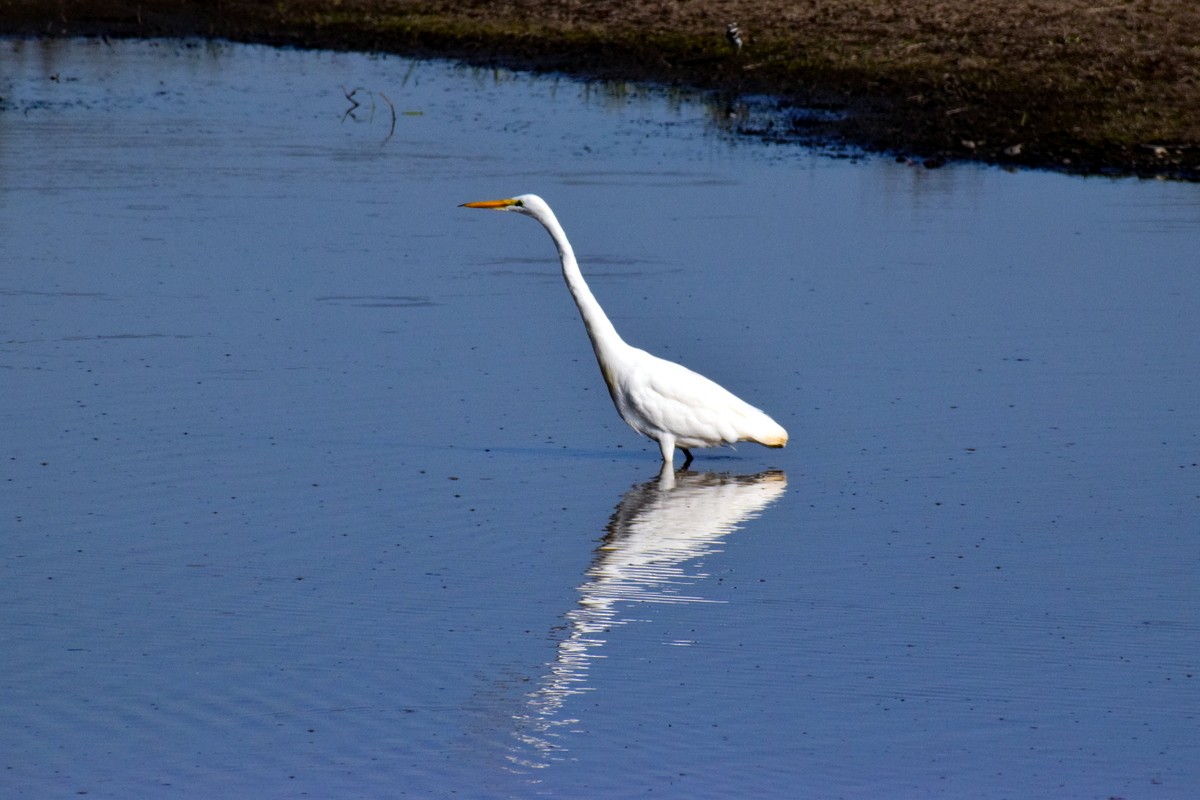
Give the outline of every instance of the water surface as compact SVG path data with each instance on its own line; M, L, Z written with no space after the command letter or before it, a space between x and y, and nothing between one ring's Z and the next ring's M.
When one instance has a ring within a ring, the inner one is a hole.
M848 159L732 138L726 104L621 85L588 85L398 59L188 42L0 41L0 457L4 797L629 797L1193 797L1200 788L1200 413L1198 405L1200 198L1194 186L961 168L930 171L881 159ZM793 436L783 452L750 447L699 454L689 474L658 476L657 447L628 430L613 411L544 233L529 219L457 209L459 203L533 191L554 204L596 293L628 341L702 371L773 414Z

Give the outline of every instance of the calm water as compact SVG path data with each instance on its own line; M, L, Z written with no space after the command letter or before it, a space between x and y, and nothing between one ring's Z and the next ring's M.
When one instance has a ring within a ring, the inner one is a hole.
M927 171L881 159L849 160L730 138L724 107L621 85L593 86L402 60L204 44L0 41L0 609L0 793L5 797L353 797L1190 798L1200 793L1200 199L1198 187L962 168ZM793 435L788 450L703 451L689 473L658 478L657 447L629 431L613 412L544 233L529 219L457 209L458 203L530 191L555 204L599 298L629 341L703 371L774 415Z

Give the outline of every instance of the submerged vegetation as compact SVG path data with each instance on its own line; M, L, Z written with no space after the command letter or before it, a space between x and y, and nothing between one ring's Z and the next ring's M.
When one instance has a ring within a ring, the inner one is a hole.
M778 100L780 111L772 125L743 126L744 133L775 138L804 138L834 141L922 160L929 166L960 159L1098 173L1200 179L1200 4L1190 0L914 0L649 0L636 4L600 0L193 0L0 0L0 31L12 34L142 36L197 35L307 47L384 51L413 56L437 56L585 76L665 82ZM737 21L745 44L739 51L726 42L725 27ZM833 110L831 114L788 114L801 107Z

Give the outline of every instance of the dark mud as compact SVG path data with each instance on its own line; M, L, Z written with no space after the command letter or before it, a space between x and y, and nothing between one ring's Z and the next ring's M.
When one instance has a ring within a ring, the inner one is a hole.
M643 80L704 88L728 94L768 96L780 105L770 124L743 127L746 135L830 142L917 159L932 167L957 160L1100 174L1200 180L1200 5L1188 0L1136 0L1103 4L1078 0L1026 0L1016 5L995 0L922 0L902 5L868 0L652 0L632 6L612 0L455 0L222 0L218 2L67 0L57 3L13 0L0 4L0 33L24 35L203 36L272 44L445 57L591 77ZM725 38L726 24L735 20L743 32L744 47L737 53ZM831 110L831 114L790 113L800 108Z

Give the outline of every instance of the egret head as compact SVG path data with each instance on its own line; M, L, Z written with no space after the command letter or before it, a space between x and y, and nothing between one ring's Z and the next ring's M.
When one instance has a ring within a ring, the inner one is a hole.
M526 194L506 199L464 203L459 207L478 208L505 211L512 211L537 218L549 211L549 207L538 195Z

